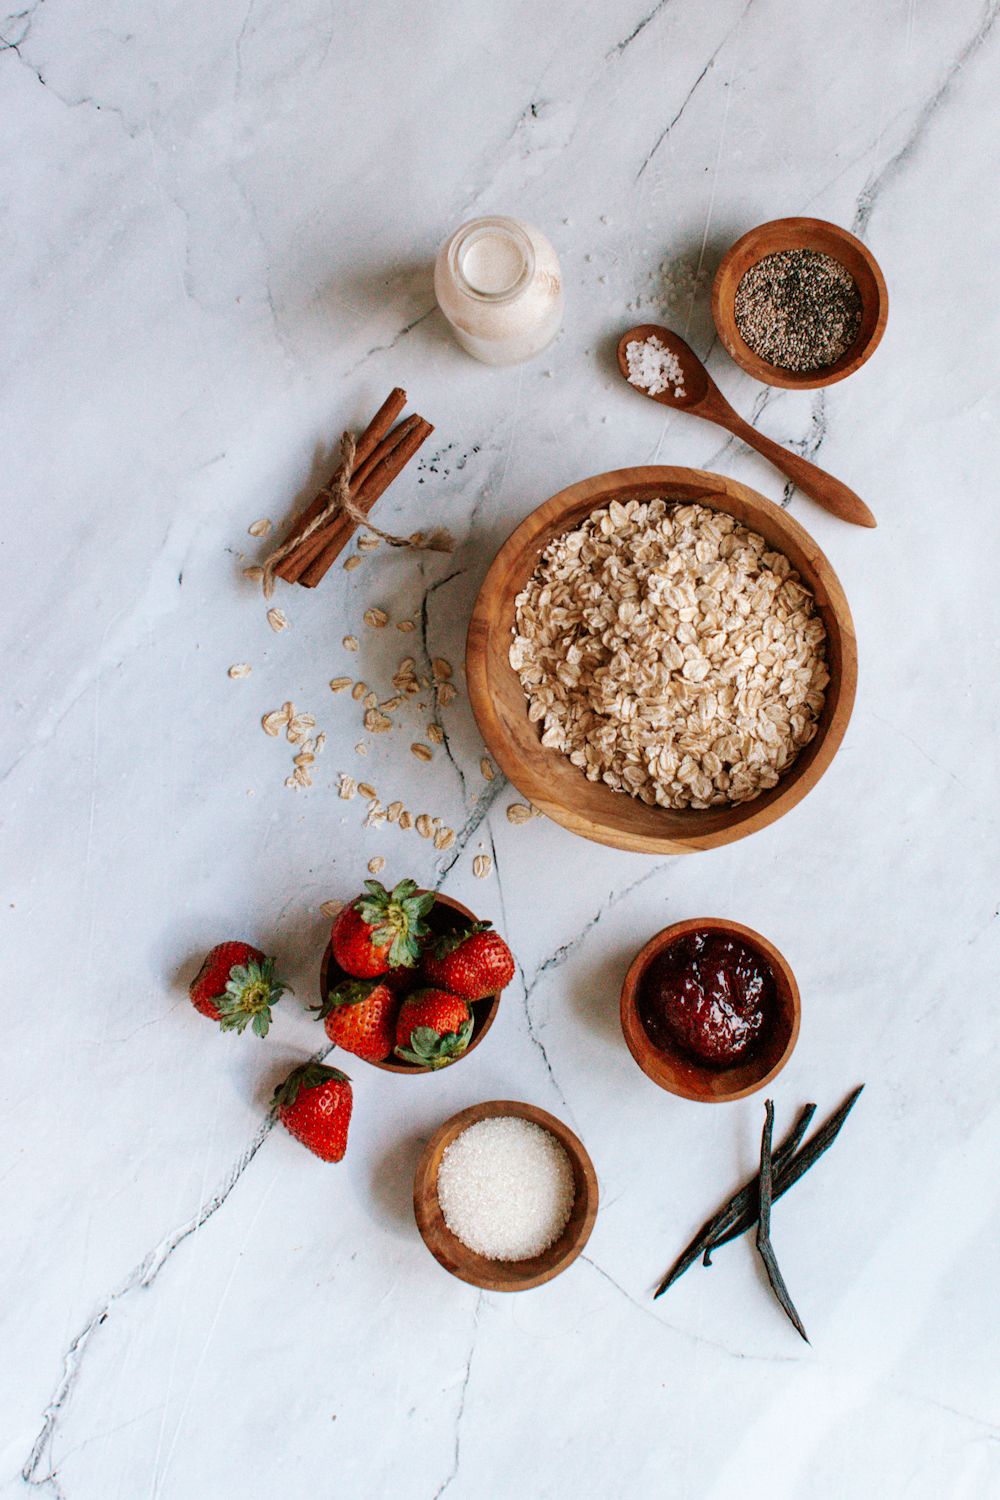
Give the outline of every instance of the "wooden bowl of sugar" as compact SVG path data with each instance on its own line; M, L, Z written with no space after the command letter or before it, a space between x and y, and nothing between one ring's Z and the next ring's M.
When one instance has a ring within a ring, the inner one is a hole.
M519 1101L495 1100L470 1106L444 1122L428 1141L415 1172L413 1199L415 1218L425 1244L442 1267L461 1280L489 1291L520 1291L542 1285L560 1274L579 1256L589 1237L597 1215L599 1192L595 1170L584 1145L570 1128L547 1111Z
M652 854L677 854L715 848L766 827L796 805L819 781L842 742L852 710L857 682L857 645L849 605L833 568L813 538L788 512L747 486L715 473L673 466L645 466L614 471L577 482L548 499L526 518L498 552L482 585L469 626L465 659L470 703L485 744L501 770L526 801L569 830L611 847ZM517 603L548 544L612 501L652 500L697 504L729 514L787 558L811 594L826 631L826 663L830 678L816 733L775 785L752 800L701 809L655 806L589 777L560 750L543 746L519 677L509 660Z

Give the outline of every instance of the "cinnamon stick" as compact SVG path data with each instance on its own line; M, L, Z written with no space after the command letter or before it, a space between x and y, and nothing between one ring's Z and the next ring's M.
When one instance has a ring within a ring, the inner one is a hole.
M397 387L392 390L358 440L355 461L355 473L362 467L389 432L406 403L406 391ZM295 519L289 529L286 540L290 541L299 535L320 512L326 503L325 492L321 492ZM276 575L290 582L295 581L295 576L289 576L288 569L293 553L276 570Z
M433 425L419 417L417 426L377 463L352 499L358 507L367 514L387 487L398 475L434 430ZM347 544L357 528L355 522L349 517L343 515L334 519L327 528L323 528L315 536L325 536L326 544L310 564L299 573L298 581L306 587L316 587Z
M386 435L370 450L366 459L358 466L356 458L354 472L351 478L349 493L353 501L373 473L418 426L421 419L414 414L407 418ZM276 571L277 575L290 583L298 582L304 569L320 552L330 537L330 529L338 520L347 518L336 517L311 535L285 558ZM328 491L322 492L303 515L301 529L304 529L312 515L318 514L329 498Z

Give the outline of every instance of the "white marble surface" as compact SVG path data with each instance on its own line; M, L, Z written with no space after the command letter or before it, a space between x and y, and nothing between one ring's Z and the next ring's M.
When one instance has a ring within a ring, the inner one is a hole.
M1000 1494L997 1319L997 414L996 5L743 0L469 5L250 0L141 6L38 0L0 24L3 325L4 982L0 1492L93 1500L434 1499L983 1497ZM856 486L881 520L876 533L850 529L790 496L838 569L857 617L862 673L854 720L832 770L798 810L762 834L715 853L658 861L591 847L544 821L511 828L504 785L485 786L464 694L447 714L451 753L419 767L399 732L358 762L355 705L329 696L327 678L356 669L381 683L404 638L365 631L357 659L338 644L370 603L426 614L428 649L460 661L467 611L493 551L517 519L565 482L623 464L661 460L715 467L781 498L777 475L736 443L640 400L612 374L608 350L637 305L711 343L705 306L661 308L657 266L684 256L712 271L724 246L756 221L803 211L856 227L883 263L893 302L885 343L866 369L821 397L763 391L711 349L711 368L739 408ZM309 1001L327 898L348 896L371 854L473 903L508 932L522 966L488 1042L460 1068L407 1082L358 1065L349 1159L327 1168L262 1120L275 1077L317 1047L317 1027L290 998L266 1041L221 1037L188 1006L183 987L207 944L240 931L275 952ZM710 912L750 922L788 953L804 991L802 1040L775 1090L780 1128L807 1098L826 1112L860 1079L868 1088L838 1147L775 1213L775 1240L813 1341L800 1343L768 1294L749 1242L732 1246L653 1305L654 1278L757 1152L761 1099L711 1111L661 1094L632 1064L617 1029L617 988L629 954L665 921ZM441 1272L415 1233L408 1196L419 1143L455 1108L509 1094L559 1112L589 1144L602 1183L602 1211L584 1259L550 1287L517 1297L478 1294ZM437 425L432 456L385 500L384 520L410 528L426 505L461 537L454 557L382 558L281 599L292 628L277 637L237 564L258 515L280 520L316 480L343 425L366 417L396 381ZM492 210L534 218L557 242L567 279L568 321L557 346L523 370L489 371L459 353L433 307L429 264L438 241L463 217ZM414 835L363 833L359 806L334 799L336 772L361 769L462 829L459 853L440 858ZM317 716L330 741L313 790L287 792L288 748L260 734L259 715L289 697ZM495 853L495 879L471 878L479 847Z

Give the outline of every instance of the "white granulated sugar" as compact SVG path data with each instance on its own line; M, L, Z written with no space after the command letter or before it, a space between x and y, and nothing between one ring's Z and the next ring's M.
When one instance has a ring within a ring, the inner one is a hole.
M470 1249L495 1261L519 1261L538 1255L560 1236L569 1218L576 1193L568 1153L549 1131L516 1115L483 1119L465 1130L445 1149L438 1172L437 1192L444 1219L450 1230Z
M647 340L631 340L626 346L629 382L652 395L670 391L677 400L686 394L681 363L656 335L651 335Z

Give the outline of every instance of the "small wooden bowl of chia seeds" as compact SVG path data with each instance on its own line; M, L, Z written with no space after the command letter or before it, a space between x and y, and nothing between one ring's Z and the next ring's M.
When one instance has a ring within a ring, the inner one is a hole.
M882 338L888 316L888 294L882 271L866 246L849 232L827 221L795 216L765 223L743 235L724 255L713 284L712 311L719 336L732 358L754 378L774 386L803 389L825 387L850 375L869 359Z

